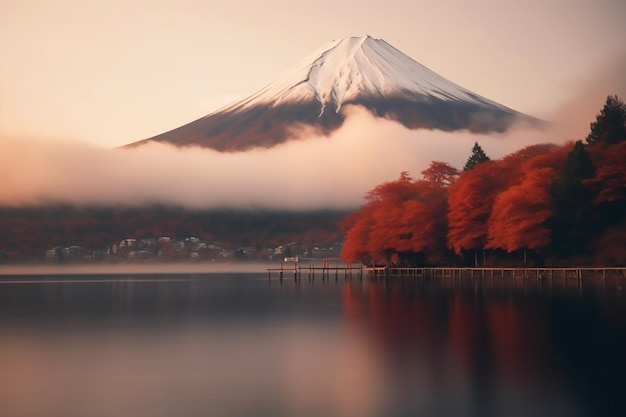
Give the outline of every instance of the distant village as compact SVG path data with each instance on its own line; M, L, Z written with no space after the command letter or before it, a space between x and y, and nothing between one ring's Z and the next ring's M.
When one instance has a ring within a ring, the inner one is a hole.
M100 250L92 250L78 245L58 246L45 251L45 262L56 263L72 262L139 261L193 261L216 262L243 261L294 261L306 259L320 259L334 257L339 257L341 243L328 247L313 247L305 250L298 242L291 242L275 247L229 247L223 243L215 241L207 242L195 237L188 237L184 239L177 239L166 236L138 239L132 238L125 238Z

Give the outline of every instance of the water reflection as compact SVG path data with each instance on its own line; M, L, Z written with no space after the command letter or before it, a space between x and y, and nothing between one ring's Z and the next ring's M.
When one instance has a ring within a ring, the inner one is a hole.
M112 276L58 277L43 284L38 277L28 284L0 284L0 415L5 416L257 416L527 416L572 416L617 415L625 409L616 400L623 387L626 311L622 294L605 290L581 292L580 288L476 282L420 282L412 279L303 281L268 281L262 274L183 275L154 276Z
M391 279L359 286L345 285L343 291L346 322L377 348L386 362L384 367L390 395L386 407L393 410L393 415L409 415L417 410L424 415L450 416L457 415L495 416L540 415L561 416L623 415L624 407L618 400L624 387L623 372L626 368L622 353L625 346L626 310L622 297L612 298L594 288L583 294L577 286L573 292L568 286L543 288L533 284L521 286L514 282L483 283L470 281L463 283L439 282L421 284L411 279ZM595 368L600 361L605 366L612 363L612 372L599 375ZM587 327L594 322L594 329Z

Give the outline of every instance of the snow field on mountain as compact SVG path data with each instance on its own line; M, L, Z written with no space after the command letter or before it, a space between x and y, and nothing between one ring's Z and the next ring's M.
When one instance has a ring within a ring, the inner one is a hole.
M439 99L461 101L511 112L511 109L473 93L442 77L390 45L383 40L366 36L348 38L334 41L312 54L257 93L240 102L233 104L230 108L253 106L259 104L274 105L293 102L316 100L321 103L323 111L328 107L337 113L344 103L362 97L390 97L412 93L419 95L419 100L423 100L423 96L429 96Z

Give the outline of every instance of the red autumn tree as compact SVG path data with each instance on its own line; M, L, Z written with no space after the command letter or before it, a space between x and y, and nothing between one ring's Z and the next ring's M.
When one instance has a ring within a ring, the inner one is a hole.
M348 263L359 261L370 265L374 264L374 260L370 255L367 249L370 239L370 234L374 225L373 214L376 208L374 204L370 202L349 215L339 224L343 231L344 229L345 235L341 253L341 257Z
M397 265L407 262L406 258L411 253L422 251L424 245L420 237L422 233L416 229L426 215L427 209L425 198L430 190L421 182L414 182L407 172L403 172L399 180L382 184L378 186L368 194L367 198L373 208L371 214L370 227L368 239L364 246L369 257L375 263L390 265Z
M477 250L484 247L487 237L487 223L495 197L500 187L500 179L496 173L498 165L498 161L486 161L462 173L454 184L449 187L448 211L447 215L448 225L448 246L458 254L465 250Z
M393 230L400 229L400 224L394 222L396 213L403 202L411 198L412 194L412 179L407 172L402 172L398 180L381 184L369 192L366 197L368 203L346 218L342 223L346 233L341 255L348 263L359 260L367 264L374 264L382 262L389 263L393 252L391 245L394 238Z
M408 184L413 193L407 199L394 203L391 199L383 200L374 214L375 227L372 231L367 249L370 253L378 257L379 261L388 264L415 263L414 254L426 252L427 250L436 246L437 238L437 227L435 219L433 195L434 191L428 182L422 180Z
M423 179L434 187L444 188L449 186L454 183L459 174L459 170L442 161L432 161L429 167L422 171Z
M477 165L473 169L462 172L458 179L449 189L448 234L448 246L458 254L466 250L474 250L474 263L477 267L478 261L477 251L484 248L488 241L488 222L496 199L500 193L512 186L520 183L523 176L522 169L522 163L538 155L544 154L555 149L556 145L547 144L531 145L496 161L486 161Z
M429 209L428 217L431 221L432 230L431 233L431 242L428 246L427 254L430 261L436 263L441 263L448 254L447 249L448 219L447 219L449 195L449 187L455 183L459 175L459 170L446 163L434 160L426 170L422 171L423 178L431 189L427 202Z
M571 147L562 147L551 151L546 147L546 153L535 156L521 165L522 179L521 183L512 186L497 196L488 223L488 242L485 248L490 249L500 248L510 252L523 249L526 256L526 249L532 250L548 246L551 241L551 231L545 222L553 215L552 203L550 195L550 186Z
M454 180L457 170L444 163L434 161L423 173L425 179L413 181L407 172L403 172L398 180L381 184L367 194L368 203L343 221L343 227L347 231L341 256L347 261L361 260L366 263L392 265L414 265L421 262L427 257L436 255L441 247L445 248L446 222L445 216L447 205L447 186Z

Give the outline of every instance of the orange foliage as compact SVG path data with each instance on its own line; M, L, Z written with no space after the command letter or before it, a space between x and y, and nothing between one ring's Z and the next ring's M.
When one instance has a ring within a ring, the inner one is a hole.
M444 162L440 161L432 161L429 167L421 172L423 176L424 180L437 187L446 187L451 185L459 174L459 171L455 168Z
M370 203L365 205L342 221L342 225L347 230L341 253L341 257L347 262L351 263L360 260L368 264L374 263L369 254L367 249L370 239L370 234L375 224L373 220L373 214L376 208L374 203Z
M548 246L551 241L551 231L544 222L553 215L549 188L559 169L566 157L570 147L564 147L534 157L522 164L520 168L523 178L520 183L509 188L497 196L488 223L488 242L485 248L500 248L510 252L520 249L535 249Z
M556 217L551 189L555 180L563 175L562 168L575 144L571 143L566 145L542 144L529 146L495 161L486 161L459 175L457 170L442 162L435 161L423 172L423 180L413 181L407 172L403 172L398 180L379 185L367 194L368 203L344 221L346 236L342 256L349 261L361 260L367 263L389 265L440 261L439 255L447 256L445 247L452 249L458 254L465 250L490 249L502 249L511 252L518 250L534 250L551 247L553 231L550 227L550 220ZM619 263L626 259L626 248L623 243L626 239L626 180L626 141L612 145L598 144L588 147L596 172L594 178L585 180L594 190L594 212L584 220L592 223L595 229L591 242L601 262Z
M433 215L432 211L433 207L429 204L432 192L427 181L418 181L407 185L413 194L407 194L407 198L402 201L395 201L391 199L382 201L373 216L376 226L370 235L371 238L367 246L368 252L377 256L388 263L387 254L401 252L422 252L428 247L432 247L435 243Z
M347 231L341 255L348 262L359 260L369 264L399 264L403 262L403 254L436 253L440 246L445 248L447 195L446 185L452 182L457 171L446 163L433 163L424 173L426 180L413 181L407 173L403 172L398 180L381 184L368 193L367 198L369 202L342 222Z
M478 165L472 170L464 171L453 185L449 187L448 211L447 215L448 225L448 246L458 254L463 250L481 248L486 241L487 233L486 223L490 213L496 195L500 188L500 178L496 174L498 163L494 161L487 161Z
M471 170L462 172L459 178L449 189L448 234L448 246L458 254L463 250L484 248L487 243L489 234L488 221L493 209L497 197L505 190L520 183L524 174L523 163L539 155L546 154L558 149L558 146L550 144L530 145L498 161L487 161L479 164ZM515 190L520 196L510 196L512 204L523 196L524 190Z

